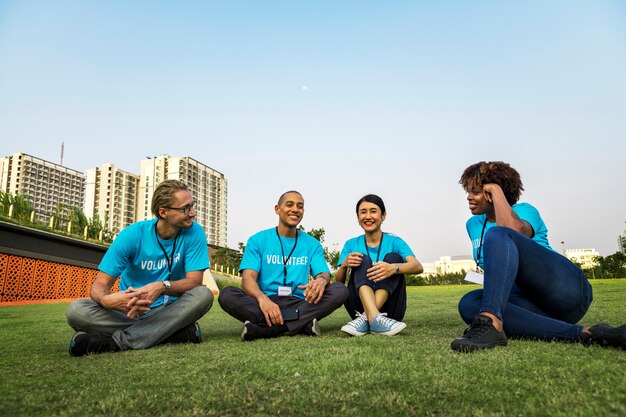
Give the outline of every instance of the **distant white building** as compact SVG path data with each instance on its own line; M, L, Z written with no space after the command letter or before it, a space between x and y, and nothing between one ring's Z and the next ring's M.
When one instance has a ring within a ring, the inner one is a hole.
M106 219L106 229L115 234L136 221L136 210L139 185L139 176L135 174L118 169L112 163L106 163L97 168L88 169L86 173L86 183L84 213L91 220L97 215L104 225Z
M137 221L152 218L150 206L153 193L156 186L162 181L168 179L181 180L188 185L196 201L197 222L203 227L207 236L207 243L225 248L227 244L227 180L223 174L206 165L190 157L171 157L169 154L141 160L141 168L137 208Z
M85 178L83 173L21 152L0 158L0 187L3 191L12 193L14 195L18 193L24 194L31 202L35 211L35 218L46 223L57 211L59 215L65 215L73 208L83 208L85 184Z
M461 273L476 269L476 264L471 256L464 255L466 256L441 256L439 260L431 263L424 263L422 264L424 271L422 275L426 276L451 273Z
M565 256L569 259L581 265L582 269L592 268L595 264L593 258L600 255L595 249L591 248L592 249L565 249Z
M620 252L626 254L626 230L624 230L623 234L618 236L618 247Z

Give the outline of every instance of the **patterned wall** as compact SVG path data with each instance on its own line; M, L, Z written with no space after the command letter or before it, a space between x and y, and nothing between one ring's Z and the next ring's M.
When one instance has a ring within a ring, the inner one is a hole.
M89 290L98 270L30 258L0 253L0 305L4 303L29 302L63 300L89 297ZM117 292L117 281L112 290Z

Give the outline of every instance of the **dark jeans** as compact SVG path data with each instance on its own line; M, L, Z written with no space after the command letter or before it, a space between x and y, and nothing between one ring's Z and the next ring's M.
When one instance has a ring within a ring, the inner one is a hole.
M388 317L401 321L405 315L406 309L406 287L405 278L403 274L394 275L377 283L369 280L367 277L367 269L371 268L373 264L372 260L366 255L364 255L360 266L352 269L351 276L347 286L349 294L345 303L345 307L352 319L356 318L356 313L362 313L364 308L359 296L358 290L362 285L366 285L370 287L375 291L383 289L389 293L389 297L380 309L381 312L387 313ZM384 257L383 261L389 263L403 263L404 261L400 255L396 253L389 253Z
M343 304L348 294L346 287L341 283L336 282L327 286L324 292L322 299L316 304L310 303L303 299L292 296L270 296L269 298L282 309L295 308L299 309L299 319L285 322L290 334L294 335L299 333L303 330L305 326L315 318L319 320L329 315L335 310ZM257 301L245 293L242 289L234 287L226 287L219 294L218 301L223 310L233 317L243 322L248 321L257 324L262 324L266 323L265 317L260 309Z
M583 327L576 324L585 314L592 300L592 289L587 279L580 269L565 257L536 243L531 239L511 229L503 227L493 227L486 232L483 245L484 261L484 289L472 291L464 296L459 303L459 311L464 321L471 323L474 315L480 312L487 312L495 315L503 320L505 332L511 336L550 339L576 340L581 334Z

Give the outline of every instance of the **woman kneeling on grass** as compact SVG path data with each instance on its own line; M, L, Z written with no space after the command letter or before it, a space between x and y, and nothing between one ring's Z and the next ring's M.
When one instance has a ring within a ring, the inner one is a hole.
M341 330L355 336L361 336L367 333L394 335L405 329L406 324L401 322L406 310L406 286L404 274L419 274L424 270L407 244L400 237L382 232L381 226L386 217L385 205L381 198L373 194L369 194L360 199L356 206L357 219L365 234L348 240L343 248L338 262L339 268L336 274L337 281L345 282L348 270L351 269L351 278L348 284L349 295L345 305L353 320L343 326Z
M465 295L459 302L459 311L464 321L470 325L463 336L452 341L451 348L458 351L467 352L508 344L505 332L510 336L554 340L578 341L583 343L626 348L626 325L616 328L603 324L587 328L576 324L585 314L592 300L592 288L581 269L551 248L547 238L547 229L536 208L527 203L517 203L523 188L519 173L505 162L479 162L466 168L459 182L468 194L467 198L472 216L465 225L473 246L474 259L484 272L484 289L474 290Z

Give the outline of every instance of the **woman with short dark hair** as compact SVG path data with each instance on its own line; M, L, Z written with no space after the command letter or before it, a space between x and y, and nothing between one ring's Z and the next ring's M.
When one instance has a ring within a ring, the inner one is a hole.
M467 199L472 216L466 223L466 228L472 244L474 259L484 273L484 288L469 292L459 302L459 311L464 321L470 325L462 337L455 339L451 345L453 350L468 352L507 344L507 336L528 337L547 340L567 340L626 348L626 326L615 328L604 324L586 328L576 323L584 316L592 301L592 288L582 271L568 259L550 248L547 236L547 228L536 208L527 203L518 203L523 187L519 173L507 163L498 162L479 162L466 168L461 177L460 183L468 194Z
M344 283L350 269L349 294L345 306L353 320L341 328L342 331L355 336L361 336L367 333L394 335L405 329L406 324L402 322L406 308L406 286L404 274L419 274L424 270L407 244L400 238L394 235L382 232L381 226L387 216L383 200L377 195L370 194L363 197L357 202L356 211L358 222L365 233L346 242L343 248L338 262L339 268L336 274L336 280Z

